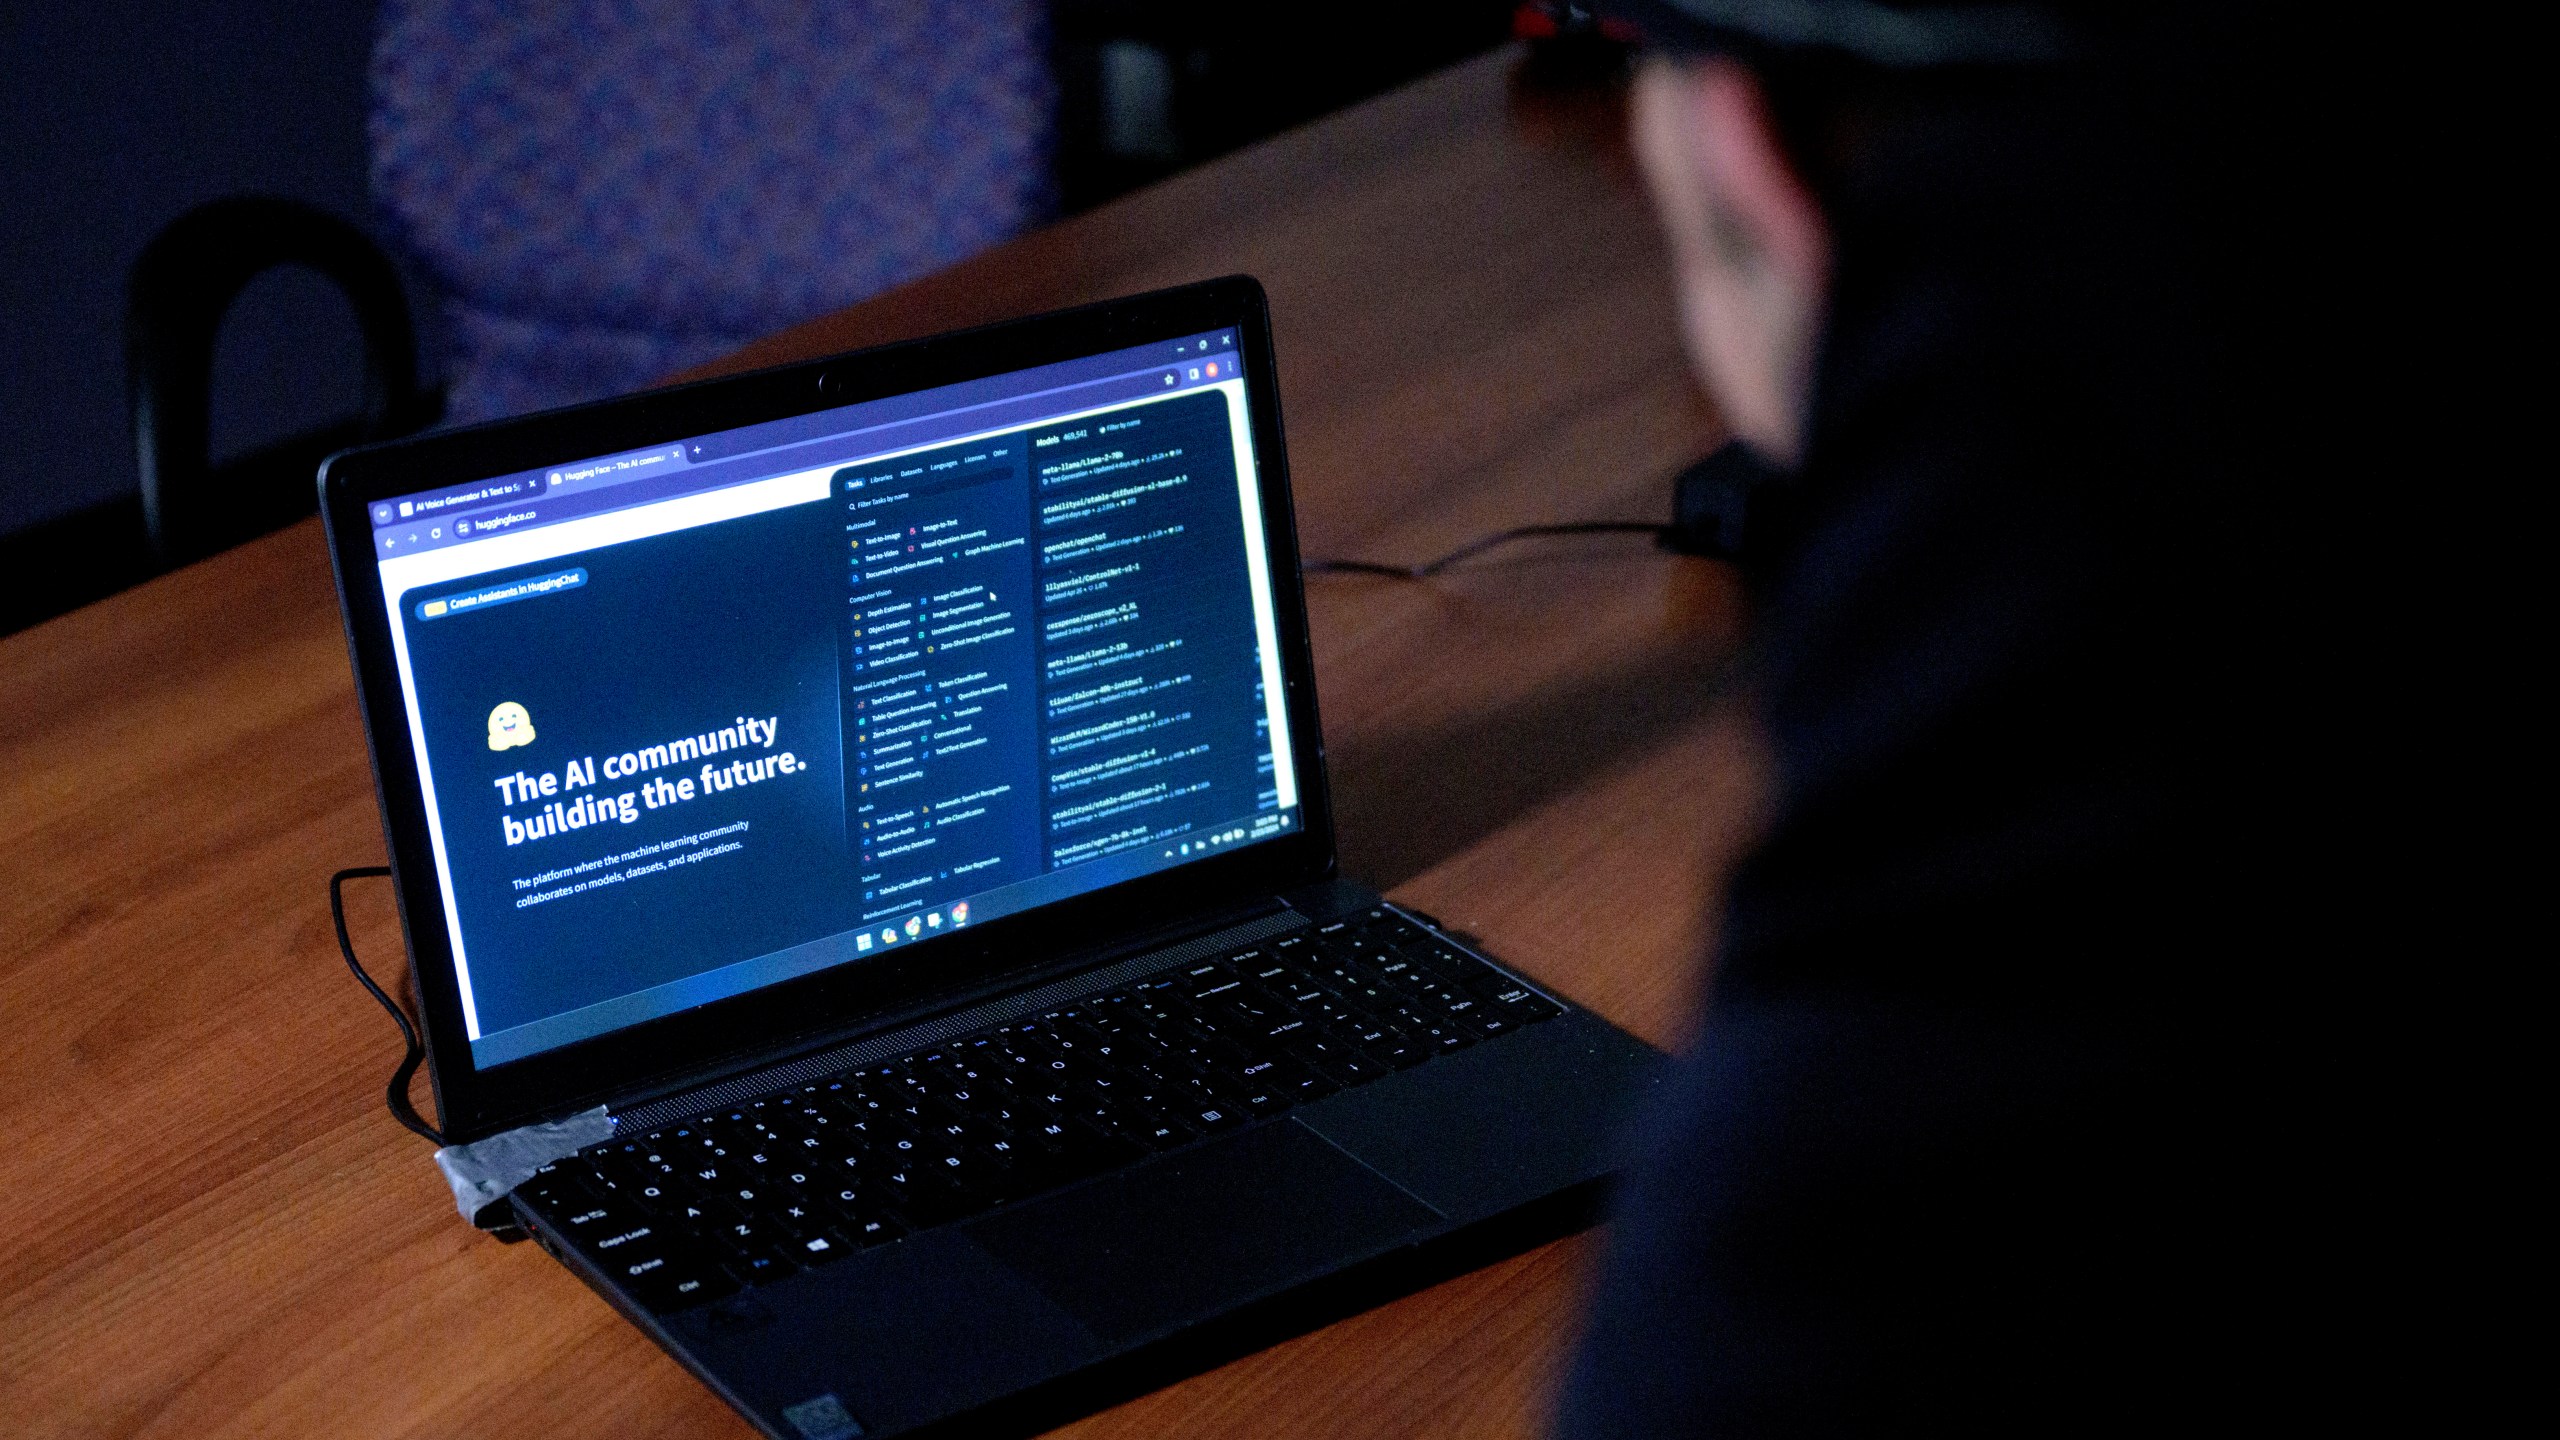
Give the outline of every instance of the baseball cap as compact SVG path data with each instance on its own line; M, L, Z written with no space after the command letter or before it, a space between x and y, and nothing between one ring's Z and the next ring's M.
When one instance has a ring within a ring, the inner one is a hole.
M2047 65L2069 55L2071 26L2055 7L2023 3L1954 4L1896 3L1892 0L1599 0L1597 11L1633 22L1649 47L1671 51L1753 49L1793 52L1831 51L1891 69L1916 69L1958 66L2013 67Z

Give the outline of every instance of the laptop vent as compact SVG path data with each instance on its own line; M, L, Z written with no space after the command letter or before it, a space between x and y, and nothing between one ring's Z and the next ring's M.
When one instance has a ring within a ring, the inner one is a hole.
M1213 934L900 1030L842 1046L643 1106L615 1117L617 1132L643 1131L757 1098L847 1069L904 1053L1177 966L1309 924L1306 916L1286 909Z

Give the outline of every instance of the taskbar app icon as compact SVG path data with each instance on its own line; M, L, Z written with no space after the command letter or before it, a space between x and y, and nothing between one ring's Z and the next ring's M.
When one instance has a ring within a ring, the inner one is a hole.
M891 947L903 941L913 941L943 930L962 928L970 922L971 906L963 900L940 910L918 912L896 924L885 926L875 932L866 929L853 935L856 953L868 953L875 948Z

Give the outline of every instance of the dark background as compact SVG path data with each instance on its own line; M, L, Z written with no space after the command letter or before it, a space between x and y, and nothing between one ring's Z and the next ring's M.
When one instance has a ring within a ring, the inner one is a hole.
M8 193L0 205L0 480L0 534L131 492L138 483L126 404L123 317L126 269L159 228L202 201L250 191L292 196L358 221L369 215L364 124L373 5L304 0L201 4L164 0L104 0L88 6L6 5L0 27L10 85L0 124ZM356 408L359 348L342 300L308 273L279 269L257 280L225 325L216 367L214 453L223 456L322 423Z
M0 539L133 494L137 484L123 360L125 273L142 246L168 222L207 199L251 192L293 196L372 229L364 128L374 5L291 0L203 5L161 0L106 0L89 6L0 6L0 54L7 58L11 96L0 112L8 191L0 222ZM1161 0L1054 0L1052 26L1061 100L1057 187L1068 214L1489 48L1510 31L1507 0L1406 0L1370 14L1346 7L1250 0L1219 6ZM216 361L212 438L217 461L351 414L359 407L356 332L341 300L315 276L283 269L257 280L226 320ZM426 379L436 379L440 346L434 305L412 286Z

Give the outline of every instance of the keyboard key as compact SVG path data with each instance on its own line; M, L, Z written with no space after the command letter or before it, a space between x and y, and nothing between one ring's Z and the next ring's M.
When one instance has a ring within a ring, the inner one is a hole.
M1288 1065L1282 1058L1275 1056L1248 1062L1221 1073L1220 1078L1239 1088L1264 1087L1284 1083L1284 1070L1293 1072L1300 1068Z
M1366 973L1375 977L1377 983L1398 996L1409 1000L1439 987L1442 982L1439 977L1426 971L1409 960L1398 957L1369 967Z
M1430 1057L1433 1051L1401 1027L1381 1025L1363 1035L1360 1045L1363 1054L1393 1069L1408 1069Z
M1285 1060L1277 1063L1268 1083L1290 1098L1293 1103L1305 1103L1328 1095L1341 1088L1341 1084L1329 1076L1297 1062Z
M733 1293L739 1287L721 1269L690 1249L667 1248L644 1253L631 1252L604 1268L648 1309L671 1311Z
M1374 1015L1383 1009L1391 1009L1402 1003L1402 996L1379 982L1374 982L1344 967L1323 977L1327 987L1353 1012Z
M515 1193L546 1214L556 1217L572 1206L585 1206L593 1196L560 1161L541 1168L535 1175L518 1186Z
M601 1259L610 1260L615 1258L615 1252L648 1253L664 1248L667 1238L659 1226L646 1222L637 1222L615 1229L593 1233L582 1238L582 1243Z
M860 1248L887 1242L906 1234L905 1228L884 1213L850 1216L838 1232L847 1242Z
M1168 1115L1146 1118L1135 1123L1128 1132L1142 1148L1142 1152L1170 1150L1186 1144L1196 1138L1196 1131Z
M727 1262L728 1270L750 1284L762 1284L794 1274L797 1267L781 1254L766 1251L733 1255Z
M926 1165L914 1164L891 1172L882 1178L881 1189L892 1208L919 1228L941 1224L969 1212L963 1198Z
M1293 1048L1292 1054L1308 1067L1321 1073L1342 1087L1353 1085L1385 1073L1385 1066L1344 1044L1310 1035Z
M1533 1023L1562 1013L1561 1008L1537 992L1506 979L1502 987L1489 997L1493 1006L1507 1011L1520 1018L1523 1023Z
M1249 1087L1240 1091L1238 1102L1246 1113L1255 1116L1277 1114L1291 1107L1295 1098L1292 1093L1276 1086Z
M668 1211L668 1219L687 1225L696 1234L706 1233L710 1228L724 1222L736 1213L730 1208L705 1198L698 1198L682 1201Z
M1201 1105L1232 1105L1236 1097L1236 1088L1221 1076L1202 1073L1185 1077L1169 1088L1166 1095L1167 1107L1178 1113L1184 1113Z
M1434 1003L1442 1014L1463 1029L1477 1035L1488 1033L1481 1024L1483 1007L1482 1002L1455 992L1442 991L1434 999Z
M584 1248L596 1237L624 1230L639 1222L640 1218L636 1209L620 1204L582 1196L571 1196L568 1202L550 1216L555 1232Z
M1475 1036L1454 1022L1444 1018L1428 1017L1417 1014L1405 1028L1418 1042L1430 1046L1435 1052L1444 1053L1464 1048L1474 1042Z
M760 1215L739 1215L711 1228L711 1233L715 1241L732 1252L741 1254L760 1252L771 1249L789 1238L780 1225Z
M843 1236L827 1231L815 1231L798 1239L796 1248L790 1252L794 1260L805 1266L814 1267L830 1263L852 1253L860 1247L850 1242Z
M1463 985L1476 976L1487 972L1488 967L1471 956L1442 945L1417 946L1400 949L1445 982L1454 985Z
M803 1238L826 1231L836 1218L812 1198L793 1201L767 1212L775 1228L784 1235Z

